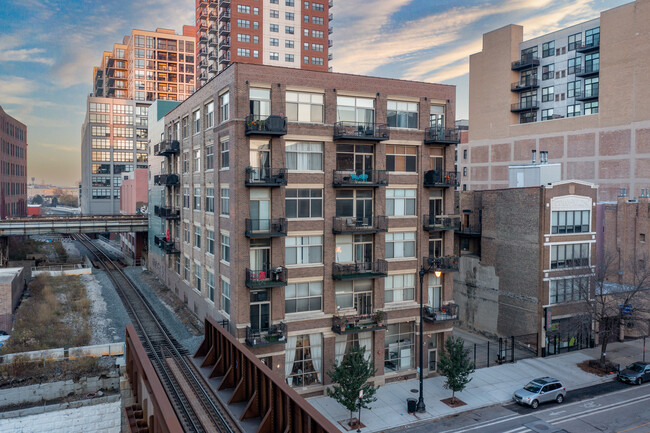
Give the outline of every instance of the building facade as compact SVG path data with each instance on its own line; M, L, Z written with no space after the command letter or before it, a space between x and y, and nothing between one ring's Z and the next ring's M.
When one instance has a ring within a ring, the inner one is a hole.
M506 187L508 183L508 165L527 163L531 150L548 150L549 161L561 163L563 178L583 180L599 184L600 200L615 200L620 188L635 190L649 185L650 176L650 89L634 77L645 75L650 65L650 37L644 29L650 18L650 0L639 0L601 13L599 18L529 40L523 40L523 26L512 25L484 34L482 51L470 57L470 119L469 142L459 147L459 166L462 189L475 190Z
M419 316L418 271L423 263L429 272L424 276L426 309L425 338L425 370L433 374L444 336L451 332L458 311L453 303L451 273L457 269L453 231L459 220L454 215L454 148L459 136L454 126L456 88L452 86L237 63L229 67L165 116L165 138L153 146L153 152L165 160L162 172L154 177L154 183L167 189L159 215L166 221L153 238L158 247L149 254L150 268L202 318L207 315L226 322L227 328L301 393L322 394L329 379L326 373L334 360L340 360L349 345L362 344L378 370L377 383L415 375Z
M329 36L332 32L331 22L334 16L329 11L333 4L332 0L305 1L285 0L265 0L261 1L243 0L196 0L196 34L199 74L199 85L203 85L232 62L249 63L261 65L269 65L318 71L327 71L329 62L332 58L329 52L332 42Z
M27 127L23 124L8 114L0 106L0 218L23 217L27 215Z
M493 337L533 336L530 341L537 344L538 355L547 355L588 346L591 338L591 321L585 318L588 311L582 302L591 294L590 278L596 265L596 220L597 186L581 181L560 181L534 186L477 191L460 192L460 207L462 224L459 233L460 264L459 273L455 274L454 297L460 308L460 321L463 326Z
M148 170L144 168L138 168L131 172L124 174L121 182L120 193L120 214L125 215L144 215L148 214ZM125 256L135 264L141 260L143 251L147 237L145 233L137 233L131 232L120 234L121 249Z

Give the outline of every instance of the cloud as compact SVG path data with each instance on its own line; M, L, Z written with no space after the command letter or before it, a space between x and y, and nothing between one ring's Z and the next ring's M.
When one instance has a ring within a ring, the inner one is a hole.
M8 50L0 51L0 62L8 62L12 61L17 62L27 62L42 63L48 65L54 65L54 59L42 57L38 55L46 51L43 49L35 48L28 49Z
M54 149L58 151L69 152L79 153L80 149L79 147L75 146L68 146L59 144L45 143L39 143L38 146L43 147L47 149Z

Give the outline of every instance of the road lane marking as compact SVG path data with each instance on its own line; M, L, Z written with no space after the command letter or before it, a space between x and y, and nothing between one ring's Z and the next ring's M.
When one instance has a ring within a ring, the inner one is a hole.
M650 422L647 423L633 427L627 428L629 429L622 430L616 433L621 433L629 431L642 427L650 425Z

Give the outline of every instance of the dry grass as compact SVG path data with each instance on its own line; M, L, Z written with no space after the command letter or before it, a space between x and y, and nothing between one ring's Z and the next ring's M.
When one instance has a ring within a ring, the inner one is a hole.
M19 386L23 386L40 383L71 379L77 381L83 377L100 375L108 370L104 367L102 367L99 360L94 358L84 358L75 360L36 362L29 361L25 356L18 356L10 364L0 364L0 389Z
M42 243L26 237L21 238L15 237L9 237L9 260L26 260L28 254L34 254L43 253L43 248L44 244Z

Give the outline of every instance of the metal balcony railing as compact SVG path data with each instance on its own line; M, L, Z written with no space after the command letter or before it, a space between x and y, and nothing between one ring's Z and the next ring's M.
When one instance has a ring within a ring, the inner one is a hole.
M387 276L387 262L384 260L378 260L374 262L358 262L351 264L346 264L332 263L332 278L336 280L344 280L367 279L382 278Z
M230 28L230 24L222 26L221 26L219 30L219 35L221 36L225 35L229 35L231 30Z
M161 186L178 186L180 182L179 176L176 174L163 174L159 175L154 175L154 184Z
M462 223L460 227L456 229L456 233L466 236L481 236L481 233L482 229L481 224L467 225L463 224Z
M448 303L450 304L445 304L439 307L435 307L425 306L423 310L423 317L425 321L432 323L444 321L457 320L458 316L459 306L453 303Z
M447 172L438 170L430 170L425 172L423 186L426 187L459 187L458 172L452 171Z
M539 101L537 100L525 100L515 103L511 104L511 112L531 111L539 109Z
M248 345L252 347L258 347L279 344L285 344L287 340L287 325L281 322L279 325L271 325L268 330L261 331L257 329L254 329L249 326L246 327L246 336L245 340Z
M180 249L178 248L178 244L177 240L172 239L168 240L167 239L166 235L154 235L154 244L163 250L166 254L173 255L180 254Z
M585 91L575 95L575 99L583 101L585 100L596 99L599 97L599 88L592 88L590 89L585 89Z
M155 205L154 208L154 214L160 218L171 219L180 219L180 209L175 207L167 206L159 206Z
M363 217L334 217L332 230L334 234L349 233L373 233L386 232L388 229L388 220L386 216L378 216Z
M431 267L431 271L440 271L444 273L457 272L459 260L458 256L447 256L443 257L427 257L424 259L425 263L424 268Z
M287 118L275 115L266 116L252 115L246 116L245 135L262 135L281 136L287 134Z
M154 154L157 156L169 156L180 153L180 145L179 141L175 140L166 140L158 144L154 145Z
M460 130L456 128L450 128L430 127L425 129L425 133L424 144L458 144L460 141Z
M266 168L248 167L246 170L246 176L245 185L249 187L259 186L264 187L270 187L283 186L287 185L287 168L282 168L278 169Z
M280 218L278 219L246 219L245 224L246 230L245 235L250 238L260 238L279 237L287 235L287 222L285 218Z
M279 265L279 267L257 270L246 269L246 286L253 289L262 288L268 288L286 286L287 284L287 269Z
M357 186L368 187L388 186L388 175L387 171L383 170L333 170L333 187L353 187Z
M334 126L334 131L333 136L334 140L341 139L368 140L369 141L382 141L390 139L390 128L385 124L377 124L373 122L337 122Z
M229 9L227 10L222 10L222 11L219 16L219 20L222 21L226 22L230 21L231 17L231 14Z
M363 332L368 332L376 330L385 329L384 321L386 320L385 313L379 311L375 313L346 316L332 316L332 331L338 334L351 334Z
M598 38L590 42L576 46L576 51L579 53L587 53L599 50L600 44L600 39Z
M537 78L532 78L528 77L518 81L511 84L511 90L516 92L533 89L539 87L538 80Z
M522 56L520 60L514 61L511 65L511 69L517 71L535 67L539 66L540 62L539 57L530 55L525 55L527 56Z
M423 226L424 230L429 231L436 231L457 230L460 226L460 219L457 217L451 217L436 215L424 215L423 220Z
M578 77L584 77L598 74L599 72L599 64L587 64L585 65L580 67L576 67L575 71L575 75Z

